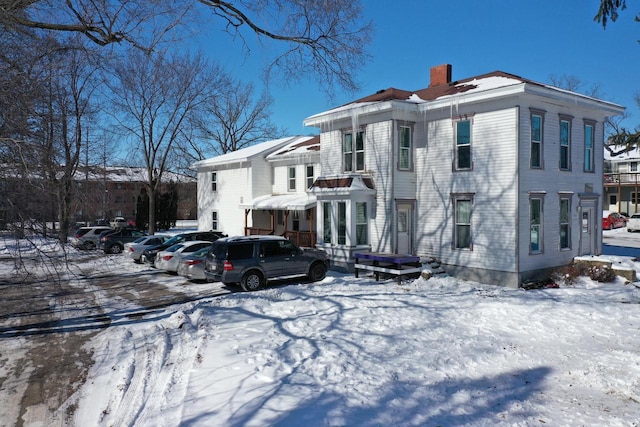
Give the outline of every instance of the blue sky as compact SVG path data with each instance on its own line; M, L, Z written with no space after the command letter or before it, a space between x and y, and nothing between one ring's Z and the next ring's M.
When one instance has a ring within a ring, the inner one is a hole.
M551 76L571 75L580 79L586 86L599 85L602 98L626 106L631 117L623 123L629 129L640 125L640 111L633 100L634 94L640 91L640 23L633 22L633 17L640 12L640 3L630 2L628 10L622 12L617 22L608 24L606 30L593 20L600 0L547 0L531 1L463 0L443 1L407 0L363 0L366 18L374 21L375 33L368 51L372 59L356 72L356 78L361 84L361 90L354 94L338 92L332 101L315 82L306 80L291 83L287 86L276 80L268 86L274 99L273 122L293 135L317 133L316 129L303 127L302 122L307 117L389 87L411 90L427 87L430 66L446 63L452 64L454 81L497 70L548 84ZM240 44L217 29L209 36L206 51L212 55L212 59L222 62L240 79L262 88L261 64L270 56L268 47L254 48L248 56L238 55Z

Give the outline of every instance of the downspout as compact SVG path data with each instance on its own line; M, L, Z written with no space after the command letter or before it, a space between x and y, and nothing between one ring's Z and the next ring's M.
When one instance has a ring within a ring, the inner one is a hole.
M520 225L518 218L520 217L520 188L521 174L519 173L520 157L520 135L521 131L520 124L520 106L516 105L516 137L515 158L516 162L515 167L515 172L517 177L516 182L516 195L515 193L516 201L515 223L516 229L516 252L515 256L516 270L516 276L518 281L517 285L519 288L520 274L521 269L520 262L520 244L521 242Z

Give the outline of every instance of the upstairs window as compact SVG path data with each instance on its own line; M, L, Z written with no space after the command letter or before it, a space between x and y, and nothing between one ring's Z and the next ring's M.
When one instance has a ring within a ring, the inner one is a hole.
M539 112L532 112L531 117L531 125L530 158L530 167L534 169L539 169L543 168L543 114Z
M594 123L585 121L584 128L584 172L594 172Z
M343 156L343 166L344 172L364 171L365 167L364 156L364 131L359 131L355 133L355 142L354 139L354 133L351 132L343 134L343 144L342 148Z
M571 152L570 148L571 142L571 122L569 118L561 118L560 123L560 154L559 169L567 171L571 169L570 158Z
M472 166L471 155L471 120L462 120L456 122L455 133L455 170L470 170Z
M212 172L211 175L211 188L212 192L216 192L217 190L217 174L216 172Z
M410 170L412 158L411 159L412 149L412 135L411 128L407 126L400 126L399 131L399 157L398 168L401 170Z
M307 165L306 168L306 186L307 188L311 188L314 182L314 166L312 165Z
M295 191L296 189L296 170L295 166L293 166L288 168L288 190L291 191Z

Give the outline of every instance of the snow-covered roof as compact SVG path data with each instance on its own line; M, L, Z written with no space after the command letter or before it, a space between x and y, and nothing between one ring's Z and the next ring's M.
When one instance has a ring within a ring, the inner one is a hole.
M426 104L458 97L462 94L468 95L499 90L508 90L512 87L515 91L519 85L523 90L534 87L544 90L553 91L564 96L570 95L576 99L581 99L587 102L597 102L606 107L614 114L619 114L624 110L622 106L584 95L537 82L515 75L498 71L462 80L433 85L419 90L409 91L391 87L351 102L342 106L313 115L304 120L305 124L309 126L316 126L329 116L334 119L349 112L354 115L356 110L361 111L373 112L392 108L392 101L415 105Z
M205 168L220 165L226 165L230 164L248 162L257 157L265 158L269 154L287 145L311 138L303 136L290 136L260 143L218 156L196 162L191 167L197 169Z
M621 153L615 156L614 157L609 150L605 149L604 152L604 159L608 161L614 162L622 162L626 161L635 160L640 161L640 151L637 147L635 149ZM622 148L613 147L613 151L616 152L620 151Z
M305 193L294 193L296 194L276 195L266 195L255 198L248 203L241 204L240 207L247 209L262 210L292 210L301 211L309 209L315 206L316 202L316 197Z
M267 159L277 159L285 157L296 156L310 153L319 153L320 149L320 135L315 136L301 137L295 140L267 156Z

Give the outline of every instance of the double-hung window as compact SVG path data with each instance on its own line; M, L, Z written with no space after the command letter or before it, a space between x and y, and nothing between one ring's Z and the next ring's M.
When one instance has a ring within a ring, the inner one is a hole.
M469 170L472 168L471 145L471 120L461 120L455 122L455 170Z
M398 134L399 136L399 155L398 168L401 170L410 170L412 158L411 159L412 149L412 136L411 127L407 126L400 126Z
M346 219L346 202L337 202L337 217L338 221L337 226L337 245L345 245L346 243L347 222Z
M295 191L296 189L296 166L292 166L288 168L288 190L291 191Z
M356 245L366 245L368 242L368 232L367 209L367 202L356 202Z
M332 243L332 206L331 202L323 202L322 207L323 211L322 212L323 218L322 216L323 226L323 241L326 245Z
M543 124L544 115L542 112L532 109L530 123L531 121L530 152L530 167L533 169L543 169L543 137L544 133Z
M212 192L216 192L217 190L217 172L211 172L211 188Z
M559 122L560 130L560 154L559 169L566 171L571 170L570 155L571 157L571 118L568 116L560 116L560 124Z
M359 131L357 132L349 132L343 134L342 155L343 153L343 166L344 172L364 171L365 167L364 154L364 131Z
M212 230L218 230L218 212L216 211L212 211Z
M595 172L594 163L594 131L595 123L591 121L585 121L584 124L584 172Z
M530 196L529 204L530 202L530 253L543 253L543 197L540 195Z
M314 166L312 165L307 165L306 168L306 185L307 189L312 187L312 186L314 182Z
M571 249L571 226L570 203L571 199L567 197L561 197L559 202L560 214L559 222L560 230L560 249Z
M454 205L455 223L453 241L453 249L472 249L472 218L473 196L472 194L453 194L452 199Z

